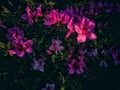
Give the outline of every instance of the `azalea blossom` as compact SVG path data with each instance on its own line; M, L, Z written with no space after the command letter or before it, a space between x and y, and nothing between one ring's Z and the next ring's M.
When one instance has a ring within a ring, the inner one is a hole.
M97 38L96 33L95 35L93 28L94 30L95 24L95 23L89 19L85 17L83 17L81 23L77 23L74 25L75 29L75 30L78 34L77 39L78 43L81 43L86 42L87 39L92 40L98 39Z
M74 17L72 17L68 23L67 25L68 31L66 35L66 39L67 38L73 33L74 33L74 21L73 23Z
M46 14L46 15L45 19L46 17L44 24L45 25L53 25L57 23L58 19L59 15L58 17L59 14L57 9L52 9L54 10L51 10L49 14Z
M34 17L39 17L43 16L42 12L42 8L40 4L33 13L32 11Z
M42 12L41 5L40 5L36 8L37 9L32 12L31 11L30 7L28 5L26 8L26 14L22 14L21 17L23 20L27 20L29 24L33 24L34 22L33 18L34 19L36 17L41 17L43 15Z
M67 14L63 12L60 12L59 15L58 22L61 22L63 24L67 24L69 22L70 16Z
M58 52L59 51L64 49L64 47L62 46L60 46L62 42L60 40L56 39L57 40L53 39L52 42L52 44L49 48L50 50L55 51L56 55Z
M13 41L13 43L14 49L11 49L8 51L10 55L15 55L15 54L19 57L23 57L25 53L26 50L26 53L31 53L33 51L31 47L32 47L33 43L32 40L28 40L25 42L21 41L23 40L19 40L17 41Z
M83 73L86 67L84 60L84 57L82 56L78 56L78 58L76 59L72 59L70 63L68 64L69 70L69 74L75 74L73 73L82 74Z
M45 58L40 58L42 59L36 60L35 58L33 59L34 61L32 64L33 68L31 69L42 71L40 72L44 72L44 65L45 63L44 62Z
M21 17L22 19L27 20L29 24L33 24L34 23L33 18L33 14L32 16L31 10L29 6L27 6L26 9L26 14L22 14Z
M46 84L46 87L41 89L42 90L55 90L55 84Z
M15 26L13 27L8 29L7 39L12 41L15 40L22 39L24 35L23 30L22 31L19 27Z

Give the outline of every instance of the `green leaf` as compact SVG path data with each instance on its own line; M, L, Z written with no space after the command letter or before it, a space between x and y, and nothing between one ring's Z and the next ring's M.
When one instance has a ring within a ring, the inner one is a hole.
M61 90L65 90L65 88L63 86L59 89Z
M5 48L6 46L6 44L2 42L0 42L0 48Z

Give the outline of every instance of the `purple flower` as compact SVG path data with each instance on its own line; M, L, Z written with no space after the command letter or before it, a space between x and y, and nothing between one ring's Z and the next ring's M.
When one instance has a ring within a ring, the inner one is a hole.
M46 87L41 89L42 90L55 90L55 84L46 84Z
M98 54L98 48L94 49L91 51L92 56L97 56Z
M49 48L50 50L55 51L56 55L58 52L59 51L64 49L64 47L62 46L60 46L62 42L61 41L57 39L58 40L53 39L52 42L52 44Z
M78 59L72 59L70 63L68 64L69 70L69 74L75 74L73 73L81 74L85 71L84 70L86 67L84 60L84 57L82 56L78 56Z
M116 65L120 65L120 49L115 46L112 46L110 49L110 53L112 54L112 58L113 58L115 66Z
M22 31L19 27L15 26L13 28L9 28L8 30L7 39L12 41L15 40L22 39L24 35L23 30Z
M42 71L40 72L44 72L44 65L45 63L44 62L45 58L40 58L42 59L36 60L34 57L33 61L34 59L34 63L32 63L33 68L31 69Z
M58 21L62 23L63 24L67 24L69 22L70 16L67 14L63 12L60 12L59 15Z

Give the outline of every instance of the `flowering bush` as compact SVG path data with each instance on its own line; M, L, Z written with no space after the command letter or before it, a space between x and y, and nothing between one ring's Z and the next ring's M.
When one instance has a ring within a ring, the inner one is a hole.
M1 67L0 72L1 82L0 84L1 90L5 90L9 89L16 90L61 90L98 90L97 87L89 87L90 83L95 80L99 80L104 77L98 75L105 75L105 71L113 70L113 66L116 70L116 66L119 71L120 59L120 45L118 28L120 9L120 4L116 2L116 3L97 1L99 2L91 1L85 1L87 0L82 1L76 0L77 1L68 0L68 2L64 1L65 0L59 1L47 0L39 1L29 0L21 1L23 0L13 2L13 1L6 0L5 2L9 5L4 7L4 3L1 3L0 10L1 10L0 15L0 65ZM113 90L119 90L120 88L116 86ZM103 87L102 90L107 89L105 88Z

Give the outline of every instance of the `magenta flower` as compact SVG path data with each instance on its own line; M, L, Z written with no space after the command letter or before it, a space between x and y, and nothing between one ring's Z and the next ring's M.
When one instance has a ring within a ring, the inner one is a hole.
M24 42L21 40L17 40L13 41L13 43L14 49L12 49L8 51L10 55L15 55L15 54L19 57L23 57L25 53L26 50L26 53L31 53L32 52L32 48L31 48L33 44L34 43L30 40L26 40L28 41Z
M42 11L41 5L39 5L36 9L36 11L34 11L34 15L32 16L36 17L40 17L43 16Z
M7 39L9 40L13 40L11 41L15 40L22 39L24 35L23 30L22 31L19 27L15 26L13 28L9 28L8 30Z
M33 43L32 40L26 40L28 41L24 42L24 49L27 53L31 53L33 51L31 47L32 47Z
M46 84L46 87L41 89L42 90L55 90L55 84Z
M14 53L19 57L23 57L25 53L24 52L24 42L21 40L17 41L19 42L13 41L13 44L14 46L16 48L11 50L17 53Z
M34 59L34 63L32 63L33 68L31 69L42 71L40 72L44 72L44 65L45 63L44 62L45 58L40 58L42 59L36 60L34 57L33 61Z
M81 43L86 42L87 39L92 40L98 39L97 38L96 33L95 35L93 30L95 26L95 23L94 22L89 20L88 18L84 17L81 22L82 23L78 23L74 25L75 29L75 30L78 34L77 39L78 43Z
M78 59L72 59L70 63L68 64L69 70L69 74L75 74L73 73L81 74L85 71L84 70L86 67L84 60L84 57L82 56L78 56Z
M73 24L75 24L73 22L74 18L72 17L68 23L67 25L68 31L66 35L66 39L67 38L73 33L74 33L74 28Z
M59 51L64 49L64 47L62 46L60 46L62 42L59 40L57 40L53 39L52 42L52 44L49 48L50 50L55 51L56 55L58 52Z
M110 49L110 53L112 54L112 57L114 61L115 66L116 65L120 65L120 48L119 50L116 46L112 46Z
M22 14L21 18L24 20L27 20L29 24L33 24L34 23L33 18L33 14L32 16L31 10L29 6L27 6L26 9L26 14Z
M56 24L58 20L58 14L59 16L57 8L56 10L54 9L52 10L51 10L49 14L46 14L46 19L44 23L44 25L52 25Z
M58 21L62 23L63 24L67 24L69 22L70 16L67 14L63 12L62 12L58 14L60 15L59 16Z
M27 20L29 24L33 24L34 22L34 20L33 19L37 17L41 17L43 15L42 12L41 5L40 5L36 8L37 9L32 12L31 11L30 7L28 5L26 8L26 14L22 14L21 17L23 20Z

